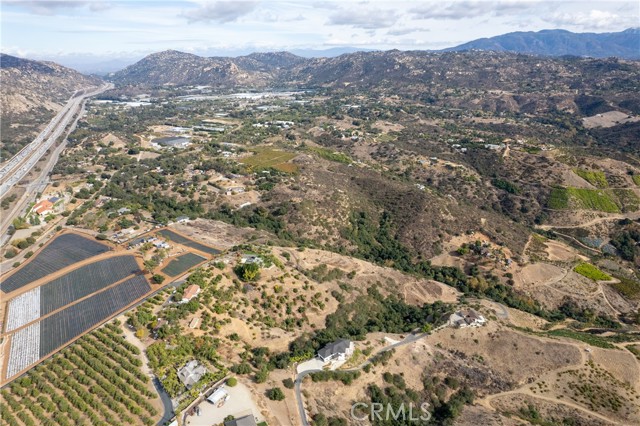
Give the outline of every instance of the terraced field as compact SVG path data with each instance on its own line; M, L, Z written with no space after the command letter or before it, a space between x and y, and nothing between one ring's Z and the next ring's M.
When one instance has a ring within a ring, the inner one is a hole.
M599 211L610 213L619 213L621 210L617 203L617 199L615 194L606 190L599 190L569 187L567 188L554 188L551 192L548 204L549 208L556 209L565 209L574 208Z
M17 331L11 337L9 354L5 379L9 379L44 357L73 340L90 329L126 307L145 295L152 289L143 275L137 275L117 285L81 301Z
M90 239L73 233L68 233L56 237L39 252L19 269L12 274L3 278L0 286L0 290L5 293L9 293L23 287L28 284L71 265L75 263L106 252L110 250L109 247L96 241Z
M188 247L193 248L197 250L211 255L215 255L220 253L220 251L216 249L199 243L195 241L185 237L177 233L167 229L163 229L158 232L162 236L178 244Z
M6 331L11 331L27 323L91 294L141 271L133 256L128 255L109 258L89 264L72 271L37 288L20 295L8 303L8 309Z
M182 274L198 264L206 260L206 259L200 256L193 253L186 253L170 261L166 267L162 269L163 273L171 277L176 277Z

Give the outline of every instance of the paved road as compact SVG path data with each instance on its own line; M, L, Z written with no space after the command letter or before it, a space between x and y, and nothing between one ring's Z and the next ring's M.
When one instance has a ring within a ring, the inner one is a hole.
M350 372L359 371L367 365L370 364L375 357L383 353L398 347L413 343L429 335L431 333L424 333L414 334L412 333L400 341L381 349L358 366L350 369L338 370L342 372ZM310 426L306 416L306 412L304 406L301 393L301 384L306 376L315 372L324 371L321 369L314 369L312 370L307 370L299 373L296 378L295 383L295 392L297 405L302 424L304 426ZM446 327L446 323L433 330L436 331Z
M164 389L161 384L157 377L153 377L153 383L157 392L160 397L164 407L163 417L158 421L157 426L162 426L169 423L174 418L175 414L170 396L168 394Z
M70 101L35 140L24 148L3 166L0 172L0 179L2 183L0 187L0 197L26 177L31 170L54 144L71 123L69 131L73 129L83 110L83 102L88 97L94 96L112 87L111 85L106 85L77 97L72 97ZM15 202L11 210L6 214L2 213L2 220L0 224L0 245L5 243L8 239L6 232L14 217L19 216L27 205L33 199L34 195L41 191L48 183L48 175L55 164L59 155L65 147L64 142L55 149L46 165L42 166L43 170L28 184L22 197ZM17 169L16 164L20 165Z
M85 98L100 93L110 87L109 85L104 85L99 88L80 96L75 97L75 93L63 108L36 138L2 166L0 170L0 197L5 195L13 186L17 184L26 176L39 160L56 142L63 132L76 116L80 110Z

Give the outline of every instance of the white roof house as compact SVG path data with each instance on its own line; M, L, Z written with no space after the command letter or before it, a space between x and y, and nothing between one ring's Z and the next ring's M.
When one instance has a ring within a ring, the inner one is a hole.
M318 351L318 356L321 360L325 362L332 361L345 361L348 357L352 355L354 350L354 343L351 341L346 339L342 339L337 341L330 343L325 346Z
M229 398L229 394L227 392L224 388L225 387L221 387L217 389L206 399L213 404L217 404L221 401L225 401Z
M462 310L455 313L450 316L449 322L452 326L461 328L472 327L480 327L486 323L486 319L476 311L472 309Z

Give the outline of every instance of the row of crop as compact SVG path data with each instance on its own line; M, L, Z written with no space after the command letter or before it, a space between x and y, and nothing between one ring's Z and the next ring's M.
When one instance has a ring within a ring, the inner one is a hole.
M98 372L93 379L117 402L125 405L128 410L133 414L139 416L143 414L141 407L143 407L149 414L153 416L157 414L156 410L144 398L122 379L107 365L98 359L94 358L80 347L76 345L72 349L75 355L78 355L81 361L81 365L73 361L76 365L84 370L94 370ZM148 393L149 397L153 397L153 394Z
M5 279L2 284L2 289L5 293L13 291L30 283L53 273L75 263L108 251L110 248L97 242L75 234L65 234L55 238L51 242L27 264L10 276Z
M125 340L122 336L122 332L117 324L109 323L100 330L107 334L114 340L118 342L122 346L130 352L135 355L140 355L140 350L136 346L129 342Z
M140 394L148 398L153 398L154 394L144 385L148 382L140 379L134 374L133 375L128 372L116 362L108 358L104 353L93 347L86 340L79 342L80 346L87 352L87 359L97 361L94 363L102 367L106 367L104 376L113 383L118 382L122 383L121 390L125 383L133 387ZM141 397L141 402L137 401L141 406L149 403ZM151 407L149 406L152 411L156 411Z
M105 351L106 345L98 342L98 338L90 339L85 337L76 345L67 349L50 361L37 367L28 375L12 383L9 390L2 390L2 417L6 424L31 426L40 425L54 426L87 425L104 426L126 424L141 424L150 425L154 423L150 416L156 416L157 410L147 402L156 395L145 386L149 379L137 369L132 360L139 362L127 349L121 348L117 351ZM119 342L120 336L108 336L112 329L103 335L108 339L114 338L111 344ZM127 372L124 366L136 372ZM93 347L92 343L98 343L100 347Z
M146 384L149 380L148 376L143 373L139 368L141 364L140 360L131 356L131 358L114 350L114 348L105 344L108 338L103 337L104 341L99 338L94 333L89 340L94 347L104 353L109 353L109 357L128 372L136 377L137 379Z

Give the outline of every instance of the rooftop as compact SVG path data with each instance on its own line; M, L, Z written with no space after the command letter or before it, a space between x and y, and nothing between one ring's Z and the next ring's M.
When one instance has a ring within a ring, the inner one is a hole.
M352 341L346 339L342 339L328 344L318 351L318 355L323 358L327 358L335 354L341 353L345 353L350 346Z

